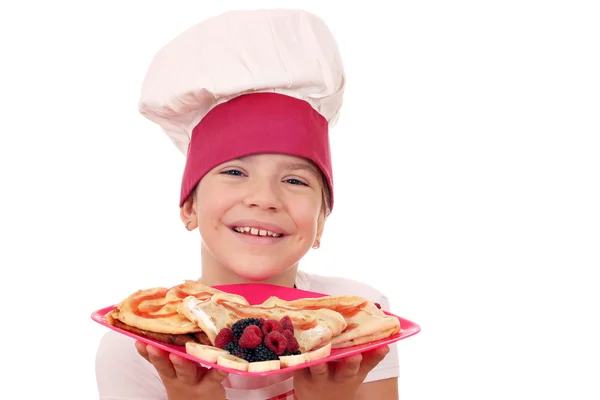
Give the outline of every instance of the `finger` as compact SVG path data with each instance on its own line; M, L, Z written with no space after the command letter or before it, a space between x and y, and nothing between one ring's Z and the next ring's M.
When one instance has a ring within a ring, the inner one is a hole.
M227 372L216 368L211 368L206 372L202 378L201 382L209 386L221 386L222 381L227 378L228 374Z
M314 365L309 367L310 375L310 379L315 382L322 382L326 381L329 377L329 367L327 363L322 363L320 364Z
M136 341L135 345L137 350L140 355L141 356L149 362L150 362L149 356L146 348L146 344L140 341Z
M381 362L390 351L389 346L384 346L379 348L363 353L363 360L361 364L359 374L365 376Z
M172 378L176 377L176 373L173 365L170 360L167 352L152 346L147 346L147 350L149 357L150 362L151 362L161 377L162 378Z
M345 358L339 362L336 368L335 375L335 381L343 381L351 379L356 377L361 366L363 358L362 354L357 354L349 357Z
M310 368L302 368L297 370L293 371L293 376L294 382L304 381L312 379L311 378L311 372Z
M199 380L198 367L196 363L175 354L169 354L169 359L171 362L175 371L177 378L182 382L188 384L196 384Z

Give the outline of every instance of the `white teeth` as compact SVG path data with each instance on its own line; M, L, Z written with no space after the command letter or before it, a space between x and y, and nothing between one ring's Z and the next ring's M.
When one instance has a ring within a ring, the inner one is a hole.
M233 228L236 232L243 233L248 233L252 235L259 236L269 236L277 238L277 237L281 237L283 235L268 230L258 229L259 228L245 227L235 227Z

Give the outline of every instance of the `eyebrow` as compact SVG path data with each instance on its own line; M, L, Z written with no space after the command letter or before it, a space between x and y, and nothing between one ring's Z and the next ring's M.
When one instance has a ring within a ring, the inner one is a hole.
M320 179L320 174L317 169L313 166L309 164L301 163L287 163L282 165L282 168L293 170L305 170L310 172L318 179Z
M305 170L311 172L317 179L321 179L322 177L319 169L313 165L308 163L303 163L299 162L295 163L291 162L292 163L283 163L278 166L282 169L297 170ZM245 161L249 156L243 156L229 161Z

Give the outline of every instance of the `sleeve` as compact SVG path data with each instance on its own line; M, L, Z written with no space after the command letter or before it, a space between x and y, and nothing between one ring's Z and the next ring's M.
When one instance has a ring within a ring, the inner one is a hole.
M110 331L102 337L97 351L95 365L96 379L98 390L99 400L167 400L166 391L154 367L139 355L135 347L135 341L129 337Z
M390 345L390 351L386 356L367 376L363 382L364 383L399 377L399 359L397 342ZM384 310L390 310L390 306L388 298L384 295L380 295L378 302Z

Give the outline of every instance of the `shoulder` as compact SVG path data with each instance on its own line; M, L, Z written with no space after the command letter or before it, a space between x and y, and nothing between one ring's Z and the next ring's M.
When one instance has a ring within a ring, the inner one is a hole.
M370 301L378 303L385 309L389 309L389 301L386 295L376 288L366 283L347 278L335 276L325 276L316 274L308 273L304 271L298 271L298 288L304 290L336 296L349 296L353 295L362 297Z
M167 398L164 387L154 367L139 355L135 347L135 341L131 338L113 331L108 331L101 339L96 353L95 368L99 399L128 399L151 400Z

